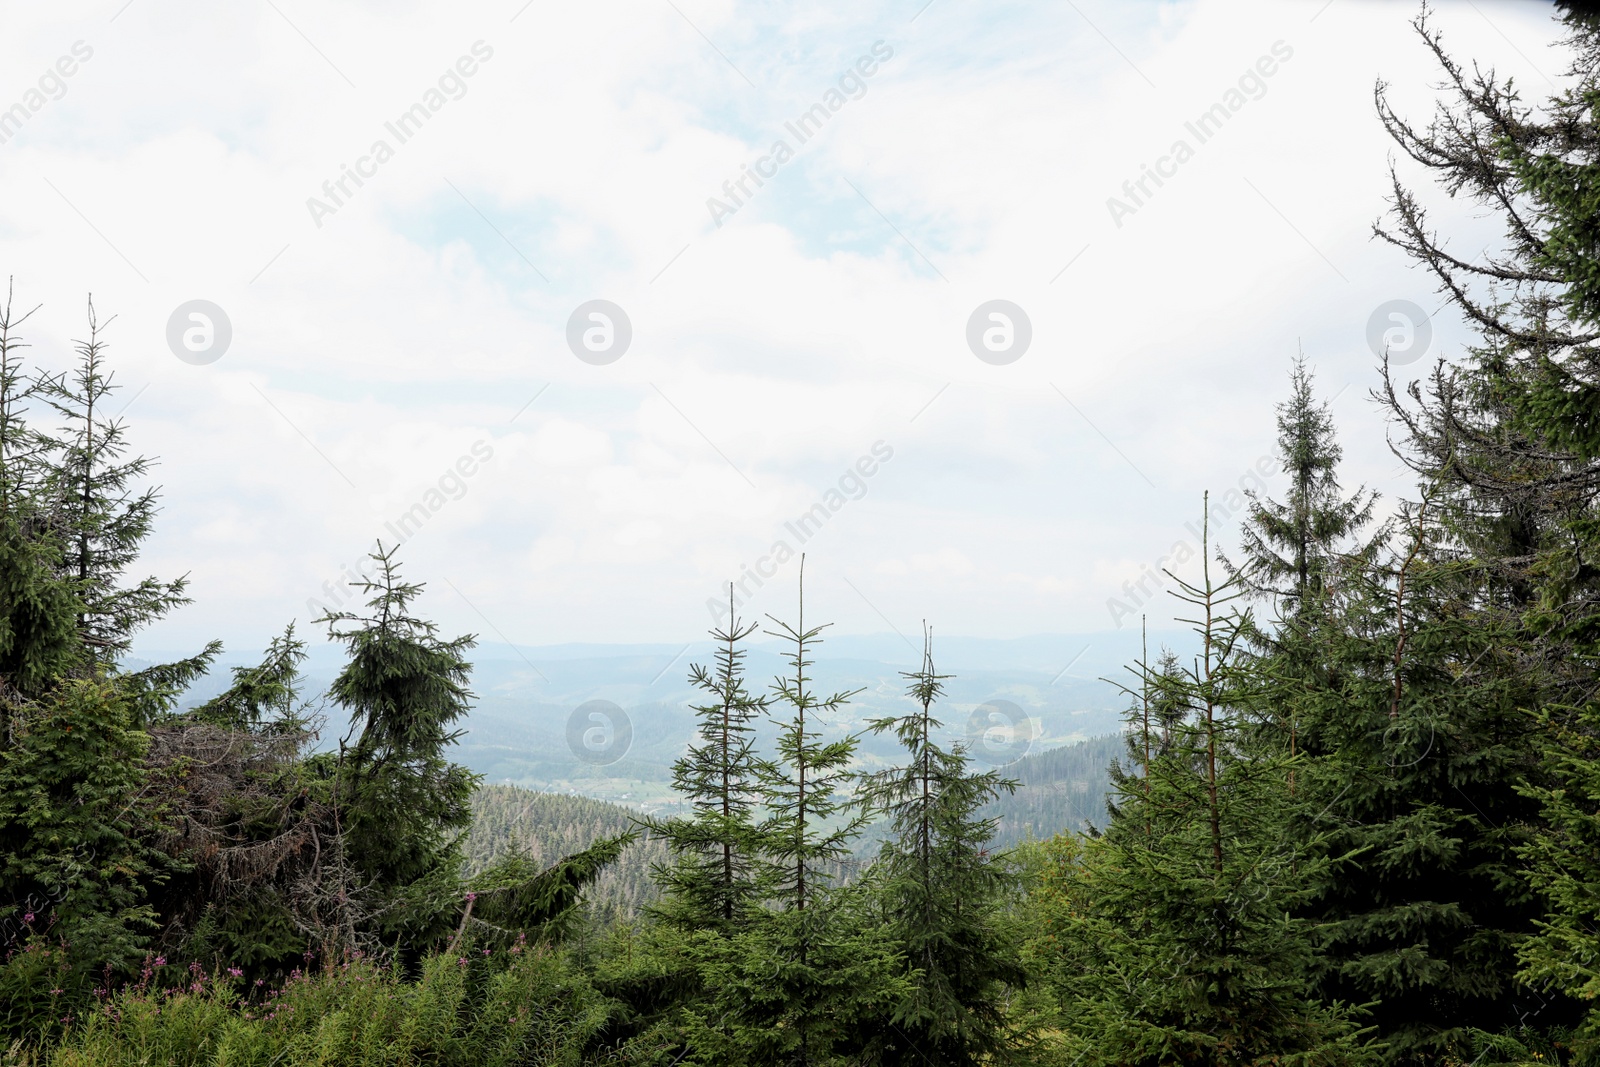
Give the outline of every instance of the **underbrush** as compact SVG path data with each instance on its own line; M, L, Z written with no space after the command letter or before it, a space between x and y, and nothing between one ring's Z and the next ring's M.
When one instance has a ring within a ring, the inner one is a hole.
M562 955L547 948L516 946L506 950L467 948L428 957L412 977L360 957L310 973L295 972L279 989L245 985L236 970L207 974L194 967L185 984L157 987L149 967L140 982L101 996L94 1008L65 1023L60 1039L44 1047L15 1044L0 1060L7 1067L268 1067L448 1065L479 1067L519 1064L575 1065L606 1019L603 1003Z

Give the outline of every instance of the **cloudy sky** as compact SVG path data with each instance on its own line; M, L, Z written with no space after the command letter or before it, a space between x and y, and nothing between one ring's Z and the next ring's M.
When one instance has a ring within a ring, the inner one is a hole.
M1438 309L1430 281L1369 233L1384 207L1390 146L1373 113L1376 78L1422 119L1438 79L1400 3L873 0L796 6L713 0L498 1L448 4L5 0L0 9L0 274L13 275L38 361L64 366L91 291L108 329L133 445L159 458L165 509L144 561L150 573L190 575L195 603L146 635L146 647L181 648L215 634L244 649L338 594L348 569L409 513L401 557L442 626L520 643L686 641L705 631L719 586L750 571L748 611L789 613L803 547L811 618L853 633L913 631L924 617L945 633L1000 637L1136 626L1110 602L1186 539L1206 488L1218 495L1267 469L1276 403L1297 345L1312 362L1342 426L1349 482L1406 492L1368 393L1377 380L1368 322L1390 300ZM1548 4L1474 0L1439 8L1448 46L1545 94L1564 66ZM1464 205L1440 204L1438 218L1471 254L1493 237ZM1447 312L1432 319L1428 360L1457 355L1465 336Z

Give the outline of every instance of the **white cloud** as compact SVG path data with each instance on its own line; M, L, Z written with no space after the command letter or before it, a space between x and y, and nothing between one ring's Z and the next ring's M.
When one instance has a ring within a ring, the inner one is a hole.
M411 578L434 583L429 606L448 628L483 630L482 620L443 584L449 579L506 635L520 641L690 639L707 623L704 602L880 439L895 455L808 546L819 611L853 632L933 620L943 633L1008 634L1104 627L1107 598L1181 537L1204 488L1225 489L1269 449L1288 359L1302 343L1337 405L1353 482L1405 492L1366 392L1376 381L1362 334L1373 307L1397 296L1435 307L1427 280L1369 234L1384 205L1388 144L1372 112L1371 85L1381 74L1419 117L1431 106L1431 71L1403 4L1210 1L1151 5L822 5L715 3L531 6L501 2L398 9L343 2L241 8L135 2L125 9L69 3L11 11L0 53L0 101L14 99L78 39L95 54L0 153L0 270L16 274L22 299L46 302L31 338L41 359L61 365L86 291L119 320L111 330L136 445L160 457L166 509L144 567L192 575L197 603L148 636L164 648L216 634L247 643L279 628L480 438L496 455L402 550ZM1561 64L1547 7L1481 2L1441 8L1448 45L1542 90ZM704 203L880 39L895 52L850 103L720 229ZM1279 40L1294 51L1251 100L1119 228L1105 206ZM320 229L305 205L481 39L494 54ZM162 341L170 310L196 296L220 303L234 321L233 349L207 368L179 363ZM565 349L566 316L595 296L621 303L634 323L633 347L612 366L588 366ZM965 348L965 321L978 302L1015 300L1033 319L1034 347L1012 366L982 364ZM1493 238L1462 206L1444 206L1440 224L1480 242ZM791 603L792 568L756 597L762 611ZM1437 322L1436 348L1459 351L1460 326Z

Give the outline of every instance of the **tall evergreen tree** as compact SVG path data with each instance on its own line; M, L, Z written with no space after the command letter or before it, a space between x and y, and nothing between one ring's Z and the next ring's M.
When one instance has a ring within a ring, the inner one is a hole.
M25 370L21 350L27 346L18 332L33 311L17 312L11 288L0 310L0 738L9 734L15 699L41 695L56 679L76 666L80 652L76 622L81 607L71 587L55 573L62 549L44 488L56 442L29 423L30 407L51 391L53 383Z
M1316 398L1313 375L1300 354L1291 368L1291 396L1277 407L1279 464L1289 477L1289 487L1282 503L1247 489L1250 508L1241 532L1241 559L1237 565L1223 558L1228 574L1240 574L1244 587L1259 595L1275 596L1285 616L1292 616L1321 592L1338 557L1354 547L1347 543L1370 522L1376 496L1362 488L1346 498L1339 483L1338 468L1342 453L1328 406Z
M741 624L733 611L731 585L729 620L711 633L718 645L714 670L692 664L690 682L709 699L692 707L697 719L696 739L673 765L673 787L692 810L687 818L645 820L650 831L666 840L675 858L673 865L655 872L665 898L656 910L662 918L686 930L714 930L727 935L744 924L751 910L762 902L762 842L754 817L759 796L761 763L755 749L755 724L770 703L766 697L750 693L744 679L745 640L759 628L757 623Z
M1302 825L1327 864L1301 914L1318 922L1325 936L1320 963L1324 996L1370 1003L1390 1063L1445 1064L1476 1055L1475 1031L1514 1027L1539 1012L1547 1023L1559 1021L1560 1008L1515 981L1515 949L1540 916L1539 902L1519 877L1518 853L1538 819L1537 807L1519 793L1519 782L1539 770L1524 709L1535 699L1517 662L1523 654L1519 632L1475 610L1484 578L1478 568L1450 557L1439 540L1447 536L1424 504L1406 510L1384 559L1347 577L1338 603L1318 630L1285 638L1295 669L1286 692L1306 762L1301 780ZM1314 662L1315 674L1297 667Z
M814 652L827 625L805 627L802 555L798 614L795 625L773 619L776 628L766 632L787 644L788 673L774 681L772 703L789 708L790 718L778 721L778 759L761 763L762 799L768 815L762 827L766 851L772 862L772 898L786 910L802 912L822 895L827 885L826 863L844 858L869 817L844 792L853 779L849 766L859 741L852 735L833 741L824 740L822 716L838 714L856 692L841 691L820 697L813 685Z
M701 1062L738 1067L760 1065L818 1067L859 1059L869 1038L868 1023L883 1017L908 991L893 938L872 913L861 886L834 885L827 872L847 857L869 815L846 790L854 783L849 764L858 742L854 736L825 741L820 716L840 711L853 694L843 691L820 697L814 687L813 658L824 626L806 626L802 563L799 615L794 625L775 620L773 634L789 644L787 673L773 682L771 706L786 706L790 717L778 720L777 757L757 763L764 820L759 824L763 872L758 876L769 906L752 915L753 922L730 938L700 936L688 946L705 997L685 1010L682 1031L685 1043Z
M1275 687L1253 659L1239 654L1250 623L1227 608L1240 594L1236 579L1213 585L1208 564L1200 585L1180 581L1178 596L1201 613L1192 623L1203 645L1199 658L1175 677L1141 664L1141 684L1190 711L1173 726L1170 746L1121 780L1104 836L1089 840L1069 876L1053 934L1062 951L1053 974L1064 1001L1059 1022L1079 1063L1114 1065L1357 1064L1372 1060L1349 1005L1321 1002L1314 989L1316 931L1307 920L1290 915L1327 862L1305 855L1287 784L1289 757L1259 753L1246 743L1251 711L1274 696ZM1130 730L1144 737L1147 726L1143 698L1130 713Z
M14 281L9 280L5 303L0 306L0 512L10 514L22 511L27 505L35 504L50 466L50 453L60 445L29 422L31 405L41 400L57 383L27 371L21 351L30 346L18 332L39 308L19 312L15 304Z
M1414 26L1444 74L1443 97L1426 127L1402 118L1381 82L1376 95L1380 118L1400 149L1453 198L1469 201L1504 227L1500 247L1465 255L1432 227L1424 201L1394 172L1391 216L1376 232L1429 272L1453 308L1478 335L1462 361L1438 364L1424 380L1403 389L1386 374L1384 397L1402 431L1402 453L1429 486L1454 559L1478 573L1476 587L1459 595L1455 626L1477 625L1482 659L1462 658L1474 669L1454 686L1474 706L1538 710L1535 719L1503 710L1502 746L1518 749L1515 759L1486 761L1504 773L1494 799L1511 812L1516 802L1498 792L1520 776L1526 797L1543 808L1524 822L1540 836L1520 845L1531 887L1546 895L1544 917L1513 926L1531 988L1522 993L1536 1022L1562 1016L1564 994L1586 999L1585 961L1600 958L1600 909L1585 903L1600 883L1600 864L1585 847L1600 812L1587 789L1600 774L1589 742L1600 725L1594 694L1600 679L1600 516L1600 277L1594 268L1600 196L1600 27L1581 5L1566 5L1566 77L1549 98L1533 104L1513 82L1452 58L1425 10ZM1590 1041L1600 1035L1600 1013L1590 1013ZM1483 1026L1510 1025L1490 1014ZM1471 770L1488 774L1480 757ZM1470 680L1486 692L1467 692Z
M1589 1006L1600 1000L1600 706L1591 703L1579 706L1551 706L1539 712L1543 733L1542 753L1550 780L1531 782L1524 787L1528 798L1538 803L1546 828L1524 842L1520 856L1526 863L1525 877L1547 904L1535 934L1517 945L1522 977L1534 991L1550 988ZM1600 1010L1592 1007L1561 1034L1573 1048L1576 1064L1600 1061Z
M874 720L871 725L877 733L892 729L907 755L906 765L881 772L869 779L866 797L888 815L892 834L880 851L872 888L908 967L913 968L910 995L898 1004L871 1044L871 1061L884 1064L969 1065L994 1062L1016 1048L1003 1008L1007 991L1025 982L1003 915L1017 886L1010 864L988 851L997 820L981 816L981 808L1017 786L994 770L974 772L962 747L946 749L936 739L942 724L930 711L949 677L936 673L929 634L925 636L922 664L917 671L904 674L917 709L908 715Z
M105 323L100 322L91 299L88 304L88 337L76 344L78 361L71 371L53 384L47 398L66 421L62 446L52 465L52 504L60 526L63 553L59 565L81 602L77 624L82 642L94 662L109 669L128 648L134 632L187 601L184 577L170 582L148 577L131 586L122 584L123 573L134 563L158 510L156 488L137 486L154 465L148 457L127 458L126 426L111 408L111 395L118 387L106 365Z
M453 875L458 862L459 838L471 820L469 801L478 776L446 758L462 731L452 727L470 709L469 664L462 656L476 643L470 635L442 641L434 625L411 614L411 604L423 587L401 581L393 549L379 547L372 555L379 575L357 587L369 595L368 614L326 613L318 619L347 650L348 661L328 690L331 700L350 714L350 731L340 743L335 805L342 818L342 844L363 887L392 909L382 924L420 923L436 933L437 915L408 914L398 893L427 879Z

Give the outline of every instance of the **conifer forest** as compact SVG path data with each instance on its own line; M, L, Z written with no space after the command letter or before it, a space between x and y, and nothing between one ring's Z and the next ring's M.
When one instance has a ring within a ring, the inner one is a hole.
M1405 46L1427 63L1428 103L1381 80L1362 115L1388 194L1371 243L1438 294L1434 321L1460 332L1415 374L1380 350L1365 388L1382 440L1355 440L1317 360L1292 350L1260 355L1275 390L1275 436L1255 443L1275 471L1222 522L1222 485L1189 485L1194 554L1156 567L1184 638L1148 637L1115 677L1116 733L993 759L976 750L937 616L909 633L915 652L883 692L835 685L816 575L833 543L804 525L780 535L769 600L730 573L703 644L663 670L685 686L684 729L657 742L637 712L632 743L666 746L658 793L613 801L492 780L463 757L486 684L474 665L486 633L443 626L426 606L447 581L411 552L415 527L386 527L342 600L323 599L312 623L282 621L260 661L237 666L219 640L152 662L140 636L196 605L192 579L152 565L150 551L185 483L158 475L118 360L136 345L99 292L79 311L32 299L29 263L8 263L0 305L0 1064L4 1067L389 1065L723 1067L1469 1067L1600 1062L1600 19L1578 3L1548 9L1544 81L1512 78L1457 46L1430 7L1411 8ZM909 450L873 446L836 486L882 493ZM1136 181L1110 205L1112 222L1131 229L1177 193ZM757 187L741 181L714 199L715 226L753 226ZM311 215L318 228L350 224L363 202L336 180ZM872 94L912 46L872 47L853 69ZM473 90L513 61L476 45L456 69ZM1355 451L1396 464L1400 495L1349 473ZM372 163L372 184L398 172L420 125ZM1142 578L1114 607L1140 626ZM338 668L313 677L312 646L336 651ZM466 478L492 454L476 448L455 468ZM541 745L496 742L518 759Z

